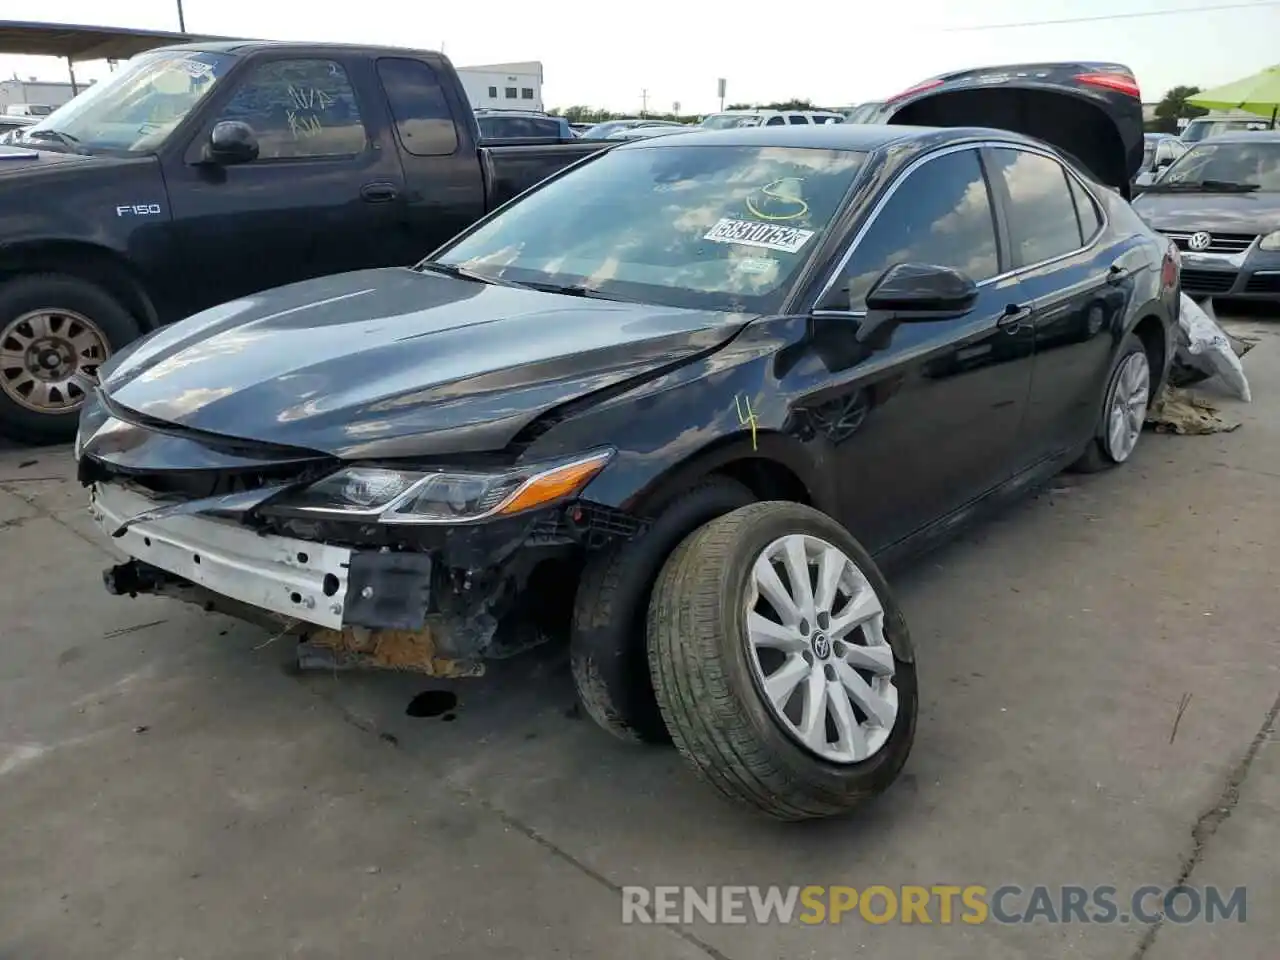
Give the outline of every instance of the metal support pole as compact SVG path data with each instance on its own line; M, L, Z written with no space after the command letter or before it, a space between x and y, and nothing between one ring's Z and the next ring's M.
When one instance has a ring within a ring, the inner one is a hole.
M176 0L179 25L180 33L186 33L184 13L182 0Z
M78 94L78 87L74 67L74 62L71 57L67 57L67 61L73 97Z

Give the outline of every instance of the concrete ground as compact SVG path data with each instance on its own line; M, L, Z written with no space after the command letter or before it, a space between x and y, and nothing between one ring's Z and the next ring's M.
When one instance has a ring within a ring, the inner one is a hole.
M109 598L99 584L109 552L89 521L65 451L0 453L0 958L480 958L836 958L872 951L883 957L1199 960L1207 956L1273 960L1280 933L1275 897L1280 830L1280 753L1276 752L1280 601L1275 579L1280 517L1280 322L1258 318L1230 325L1262 341L1246 360L1255 396L1253 405L1223 405L1245 422L1237 433L1185 438L1147 435L1129 467L1106 475L1065 479L896 580L920 654L923 702L916 749L899 784L850 820L789 826L763 822L727 806L694 781L673 751L619 746L578 716L563 654L549 650L453 687L403 675L290 676L287 644L246 626L167 602ZM1125 891L1180 882L1248 887L1247 922L1210 925L870 925L856 918L837 926L621 926L620 886L631 884L982 884L1111 885ZM417 693L455 690L457 708L431 719L405 714Z

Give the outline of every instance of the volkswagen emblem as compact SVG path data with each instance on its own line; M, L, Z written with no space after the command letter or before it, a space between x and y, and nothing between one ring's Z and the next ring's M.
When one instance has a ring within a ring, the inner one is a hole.
M1193 251L1205 251L1210 245L1213 237L1207 232L1201 231L1192 234L1187 241L1189 249Z

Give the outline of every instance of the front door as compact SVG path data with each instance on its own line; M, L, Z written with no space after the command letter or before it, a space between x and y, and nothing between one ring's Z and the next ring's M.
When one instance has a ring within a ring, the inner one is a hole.
M403 173L385 121L385 107L357 94L352 75L364 65L331 58L275 57L262 59L242 73L234 89L226 92L186 151L166 172L177 240L189 269L184 281L188 312L298 280L370 266L391 265L385 238L396 233L404 221ZM212 127L225 119L246 122L254 131L261 147L257 161L219 167L198 163Z
M852 253L838 280L847 290L850 316L824 315L815 320L815 348L827 369L807 403L817 427L835 444L832 469L836 470L844 523L876 552L959 510L1013 474L1017 460L1016 445L1030 385L1032 362L1029 311L1019 312L1024 297L1016 280L1000 279L1005 270L990 191L977 147L943 151L921 160L891 187L891 195L854 239ZM980 285L977 305L967 316L954 320L899 325L886 348L870 351L853 342L868 290L884 269L904 261L949 266L963 271Z

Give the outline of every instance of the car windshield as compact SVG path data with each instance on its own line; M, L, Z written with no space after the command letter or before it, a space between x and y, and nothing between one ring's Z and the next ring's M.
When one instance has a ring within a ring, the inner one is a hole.
M758 126L760 122L760 117L754 115L732 114L715 114L707 117L701 122L701 126L706 129L729 129Z
M1280 191L1280 139L1272 141L1246 142L1241 141L1205 142L1190 149L1169 167L1159 182L1159 186L1172 189L1181 186L1191 188L1198 186L1236 188L1273 192Z
M745 312L778 310L806 258L816 249L864 162L864 153L821 149L698 145L678 146L663 138L650 145L622 147L601 156L544 185L443 250L434 260L481 278L579 295L683 307Z
M165 138L215 86L235 59L223 54L191 50L172 50L143 54L104 81L96 83L22 133L23 143L58 144L86 151L97 149L142 153L154 151Z
M1237 120L1197 120L1190 122L1179 138L1188 143L1200 142L1208 138L1236 132L1268 129L1268 123L1264 120L1259 120L1235 119Z

